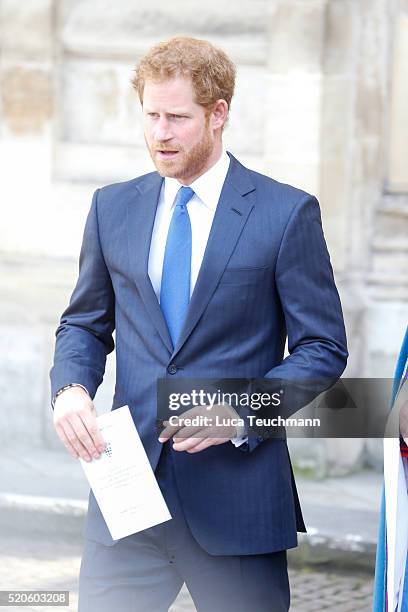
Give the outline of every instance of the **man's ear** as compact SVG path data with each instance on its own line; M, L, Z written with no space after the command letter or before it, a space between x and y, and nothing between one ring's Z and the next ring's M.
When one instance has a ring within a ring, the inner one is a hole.
M228 113L229 111L227 103L224 99L218 99L214 104L213 108L211 112L211 125L213 129L219 129L223 127L228 117Z

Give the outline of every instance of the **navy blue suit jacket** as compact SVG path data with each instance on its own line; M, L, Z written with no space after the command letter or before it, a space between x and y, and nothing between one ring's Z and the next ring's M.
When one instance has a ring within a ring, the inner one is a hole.
M319 207L315 196L247 169L230 154L231 162L218 204L203 260L180 339L174 348L147 271L151 234L163 179L156 172L125 182L106 186L95 191L84 234L78 282L58 327L54 363L51 373L52 394L70 382L82 383L93 397L103 378L107 353L115 349L112 334L116 330L116 385L112 409L128 404L153 469L157 464L161 450L156 427L156 379L164 377L215 378L273 377L286 379L337 378L343 372L347 358L346 341L341 307L322 230ZM294 547L297 543L297 530L305 530L285 440L251 438L244 448L236 448L229 442L197 453L175 452L175 470L184 512L194 537L207 552L217 555L259 554ZM88 537L108 545L114 544L91 492L86 532ZM283 359L286 336L290 355Z

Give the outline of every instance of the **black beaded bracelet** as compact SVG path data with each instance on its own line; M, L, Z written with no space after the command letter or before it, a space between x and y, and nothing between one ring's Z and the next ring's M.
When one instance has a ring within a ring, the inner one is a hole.
M60 394L61 395L66 389L73 387L81 387L89 396L89 393L87 389L82 385L78 383L71 383L67 385L66 385L57 391L51 402L52 408L54 408L56 400Z

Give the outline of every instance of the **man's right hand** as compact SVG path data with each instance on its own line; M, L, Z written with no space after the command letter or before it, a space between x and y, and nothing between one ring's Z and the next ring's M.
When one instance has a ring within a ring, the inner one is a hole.
M80 457L86 461L99 458L105 447L105 443L99 430L96 417L96 411L92 400L83 388L79 387L71 387L63 391L56 399L54 409L54 424L57 434L68 451L75 459Z

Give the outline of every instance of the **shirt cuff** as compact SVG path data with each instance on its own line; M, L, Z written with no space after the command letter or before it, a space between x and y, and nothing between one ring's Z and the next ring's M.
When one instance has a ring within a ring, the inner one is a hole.
M231 442L235 447L239 447L240 446L248 441L248 436L246 435L242 436L241 436L233 438L230 440Z

